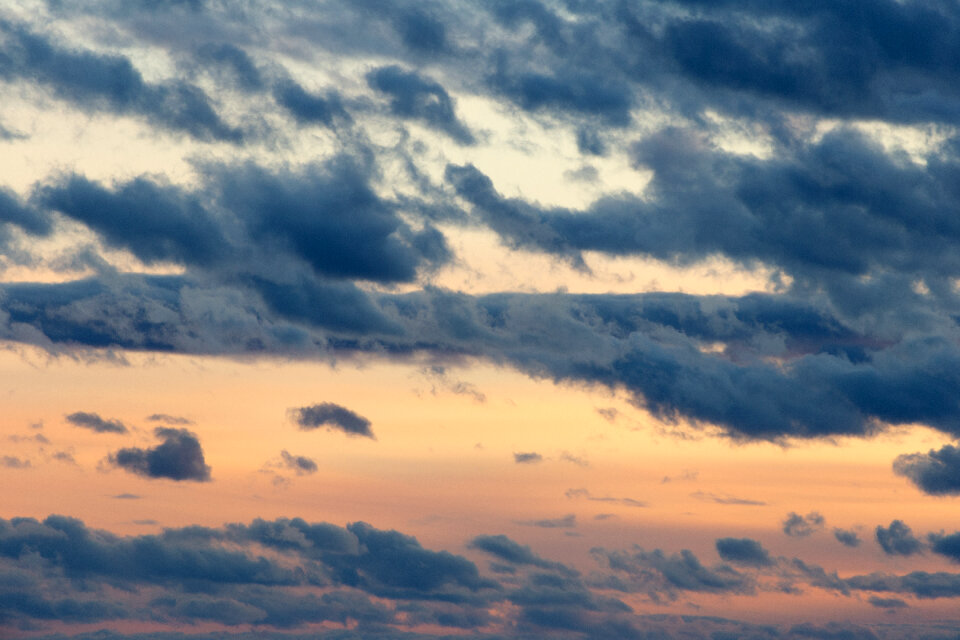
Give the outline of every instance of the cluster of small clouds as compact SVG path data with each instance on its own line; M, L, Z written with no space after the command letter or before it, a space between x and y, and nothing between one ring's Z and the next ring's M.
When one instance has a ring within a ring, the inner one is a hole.
M491 562L486 572L465 556L427 549L411 536L357 522L344 527L299 519L258 520L215 527L190 526L148 535L118 536L64 516L51 516L41 521L29 518L0 520L0 626L35 630L49 621L94 624L116 622L179 625L215 624L239 639L250 626L258 634L285 633L292 637L314 623L353 628L364 637L419 638L422 626L478 637L534 637L558 633L586 639L663 637L745 637L758 626L729 619L637 614L624 596L666 603L701 592L749 597L768 590L797 595L805 589L818 589L842 598L859 598L872 607L900 610L916 599L960 598L960 577L949 573L871 574L844 578L796 558L776 557L758 541L748 538L720 538L714 542L720 562L708 565L690 551L593 549L599 567L586 575L566 564L544 558L531 548L504 535L477 535L466 546ZM806 624L797 626L764 625L764 638L875 637L869 627ZM887 638L909 638L918 628L886 622ZM960 533L937 538L956 557ZM111 638L141 638L135 633L104 632ZM205 639L203 632L188 632L185 637ZM922 627L935 639L938 627ZM136 594L150 593L149 603Z
M185 417L156 412L147 417L147 421L169 425L154 428L153 436L162 442L152 447L124 447L110 453L101 463L101 469L118 468L147 479L206 482L212 480L211 467L207 464L198 435L181 425L194 425L193 421ZM313 430L323 426L330 430L337 430L349 436L361 436L374 439L370 421L347 408L331 402L289 409L288 413L300 430ZM104 418L95 412L77 411L65 416L66 423L101 434L127 435L140 429L126 425L121 420ZM310 475L319 469L314 459L282 450L277 460L268 462L265 468L292 472L297 475ZM33 466L29 459L6 455L0 458L0 466L10 469L26 469ZM49 444L49 440L41 433L30 436L9 436L10 441ZM56 460L77 464L69 451L57 451L51 457ZM282 482L284 476L276 475Z

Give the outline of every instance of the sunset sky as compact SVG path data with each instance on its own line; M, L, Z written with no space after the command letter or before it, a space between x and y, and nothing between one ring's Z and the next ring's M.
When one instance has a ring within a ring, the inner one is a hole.
M930 0L285 0L6 0L0 4L0 425L0 638L14 640L422 640L430 638L625 640L882 640L960 637L960 122L960 4Z

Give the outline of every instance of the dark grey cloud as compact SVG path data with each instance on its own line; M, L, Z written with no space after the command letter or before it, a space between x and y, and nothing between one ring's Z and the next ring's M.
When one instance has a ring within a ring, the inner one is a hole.
M948 535L936 534L930 536L930 549L934 552L945 556L956 562L960 562L960 532Z
M717 552L723 560L736 564L745 566L762 567L771 566L774 562L769 553L758 541L748 538L722 538L715 541Z
M937 450L930 450L927 454L920 453L900 455L893 463L894 472L909 479L924 492L933 495L953 495L960 494L960 448L948 444Z
M92 430L99 433L116 433L121 434L126 433L130 430L122 422L112 419L105 419L95 413L78 411L65 416L66 420L74 425Z
M339 430L351 436L359 436L375 439L369 420L350 410L334 403L326 402L305 407L290 409L293 420L301 430L312 430L322 427Z
M318 469L317 463L313 459L303 456L295 455L291 454L284 449L281 453L282 464L287 468L293 471L299 475L310 474L315 473Z
M182 81L159 84L148 83L127 57L114 54L101 54L86 50L73 50L59 46L57 37L31 32L28 28L3 21L0 28L6 37L0 55L0 77L8 81L17 79L37 82L49 87L56 96L84 109L142 116L160 128L186 133L199 140L212 140L240 142L243 136L240 130L225 123L216 112L208 96L198 87Z
M486 535L476 536L470 543L469 547L486 552L503 561L518 565L523 565L550 570L556 570L566 573L577 573L564 564L547 560L534 553L529 546L518 543L503 534L498 535Z
M859 537L856 531L839 528L834 528L833 531L835 539L845 546L853 548L858 547L862 541Z
M399 117L417 119L436 129L445 133L461 144L473 144L475 140L471 132L457 117L452 99L447 92L440 84L413 71L407 71L397 66L379 67L366 75L368 85L391 98L390 107L391 113Z
M261 73L246 51L230 43L209 43L200 47L197 53L198 59L210 67L226 73L233 82L244 91L256 91L262 89L265 83Z
M883 598L875 596L868 597L868 603L877 608L890 609L901 609L906 608L909 606L904 600L897 598Z
M960 597L960 574L941 572L932 573L923 571L916 571L903 575L897 575L878 573L851 577L844 579L851 589L884 593L894 593L909 594L922 599L951 598Z
M924 550L924 544L914 536L910 527L900 520L893 520L888 527L877 526L875 532L877 542L886 554L893 555L908 556L920 553Z
M534 452L522 452L516 453L513 454L514 462L520 464L532 464L541 462L544 458L541 454Z
M0 187L0 222L14 225L19 227L30 234L43 236L49 234L52 230L52 224L49 214L44 211L24 202L18 195L8 189Z
M339 94L332 90L323 95L317 95L309 92L294 80L288 78L277 81L273 89L273 96L277 103L288 111L299 124L306 125L318 125L332 126L337 118L349 121L350 117L342 105L342 100Z
M823 529L825 524L825 520L823 516L817 512L812 512L803 516L792 511L782 523L782 530L786 535L794 537L805 537Z
M754 581L748 576L727 565L721 565L711 568L705 567L691 550L683 550L678 554L668 554L659 549L648 551L639 548L632 551L611 551L603 549L592 549L593 554L614 573L614 579L600 582L603 587L628 592L643 592L656 601L666 598L675 600L679 592L693 592L743 594L753 593L755 589Z
M151 448L123 448L111 454L108 459L110 464L146 478L165 478L177 481L207 481L211 479L210 468L205 462L204 456L200 443L195 434L185 429L166 428L161 427L154 430L155 437L164 440L161 444Z

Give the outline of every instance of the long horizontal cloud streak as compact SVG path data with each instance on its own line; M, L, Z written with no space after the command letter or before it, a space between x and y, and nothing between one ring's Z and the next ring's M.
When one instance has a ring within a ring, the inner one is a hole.
M345 334L322 330L331 324L324 318L312 322L295 312L284 317L254 289L212 289L178 276L93 280L57 285L5 285L4 309L8 315L4 337L51 344L213 353L279 352L309 354L377 351L401 355L423 352L441 356L472 355L508 363L532 375L570 382L621 388L634 393L637 402L665 419L682 417L722 426L734 437L761 439L874 434L880 427L877 421L896 423L925 422L953 435L960 434L957 392L960 387L960 349L943 339L904 340L888 346L857 332L826 312L780 296L755 294L739 298L674 294L611 295L503 294L475 297L435 290L415 294L370 296L354 290L358 308L340 307L337 312L366 317L370 331ZM216 314L232 327L225 334L197 298L217 294L235 305ZM704 353L701 345L726 342L726 353ZM765 351L763 336L780 345L774 353ZM771 356L784 360L779 367L762 361ZM238 332L236 319L248 319L243 331ZM318 295L315 304L324 305L325 295Z
M460 555L426 549L410 536L360 523L342 526L299 519L258 520L215 527L192 526L167 529L156 535L118 536L64 516L51 516L41 521L30 518L0 520L0 624L29 624L47 620L98 623L117 619L166 623L216 623L228 629L250 624L263 633L296 629L315 623L358 624L365 637L414 637L420 625L499 637L528 637L557 629L578 632L590 638L640 637L643 630L657 629L662 638L707 637L717 623L748 631L749 625L731 620L640 616L614 594L640 594L654 602L669 601L694 592L749 596L770 587L798 595L800 587L817 588L846 597L856 590L876 594L903 593L919 598L960 597L957 573L856 576L843 580L821 568L796 559L774 558L756 540L727 538L716 541L722 559L739 564L707 566L691 551L593 549L599 568L586 577L566 565L541 558L530 548L501 535L475 537L469 546L504 563L510 570L503 579L485 578L472 561ZM792 631L769 625L762 637L793 638ZM141 590L150 592L149 608L137 594ZM114 587L113 598L105 598L105 586Z

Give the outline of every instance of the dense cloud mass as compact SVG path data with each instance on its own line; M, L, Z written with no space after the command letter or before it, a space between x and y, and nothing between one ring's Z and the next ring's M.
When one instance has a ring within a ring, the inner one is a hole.
M58 356L122 358L125 351L227 357L398 363L428 370L452 392L487 398L468 384L443 381L445 367L480 362L622 400L676 435L789 445L798 440L850 445L898 427L928 426L942 442L895 458L891 470L919 501L960 496L960 99L960 8L946 0L637 0L426 0L328 0L324 2L100 0L78 3L27 0L0 7L0 148L9 162L0 191L0 338L12 353L25 344ZM343 527L294 519L166 530L149 536L118 536L64 516L0 520L0 628L32 633L47 623L178 628L193 636L368 638L651 638L914 638L941 631L897 626L922 601L960 597L960 576L934 567L960 560L958 533L915 533L902 521L830 528L819 511L774 517L767 508L808 509L704 487L686 495L703 507L760 512L781 543L801 545L829 536L834 550L882 563L855 575L786 556L751 528L710 533L714 547L594 549L595 569L573 568L503 534L466 535L465 555L423 548L414 537L359 522ZM113 449L104 463L145 479L206 482L212 478L200 441L215 444L173 408L148 415L157 444ZM759 625L697 615L700 600L798 595L816 589L892 622L888 627L837 624ZM558 513L607 505L657 517L662 498L565 477L570 507L504 519L525 534L571 537L588 528L590 514ZM594 457L519 438L498 454L513 474L603 472ZM370 419L336 403L322 402L288 409L294 427L376 440ZM47 463L84 461L49 441L13 437L0 467L23 479ZM275 443L262 454L278 488L294 475L314 478L325 462L300 444ZM130 423L67 406L56 414L97 441L138 434ZM720 292L647 275L717 268L735 272ZM93 640L147 636L104 630L86 634ZM554 266L578 284L547 285ZM618 409L598 410L614 425ZM903 564L902 574L873 569Z

